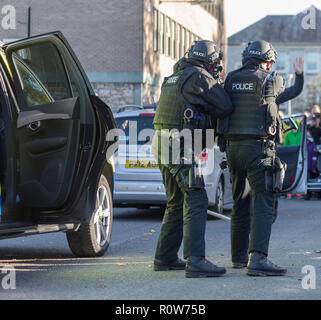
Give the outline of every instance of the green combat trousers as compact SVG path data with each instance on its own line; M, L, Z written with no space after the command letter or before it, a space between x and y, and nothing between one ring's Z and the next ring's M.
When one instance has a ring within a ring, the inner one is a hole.
M275 150L267 148L264 142L257 140L244 140L240 141L229 141L226 151L232 186L232 190L234 203L231 220L231 246L232 262L243 262L247 261L248 253L256 251L268 255L268 251L272 225L274 221L274 211L276 198L273 189L273 158L275 155Z
M167 198L167 204L158 241L155 255L155 259L166 261L174 261L178 258L177 254L183 241L184 247L183 254L185 259L190 256L205 257L205 233L208 203L208 200L205 188L193 188L189 187L189 176L192 165L180 164L162 163L160 151L157 158L162 176Z

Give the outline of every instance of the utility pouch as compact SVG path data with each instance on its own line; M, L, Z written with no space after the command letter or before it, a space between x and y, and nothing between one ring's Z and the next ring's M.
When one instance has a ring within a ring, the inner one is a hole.
M287 168L287 164L279 159L277 156L275 159L274 184L273 191L276 193L278 193L282 191L283 186L286 172Z
M265 171L265 191L270 192L274 192L274 173L272 168L270 168Z
M205 185L201 169L201 165L199 163L197 164L192 165L189 171L189 188L192 189L198 189L205 188Z

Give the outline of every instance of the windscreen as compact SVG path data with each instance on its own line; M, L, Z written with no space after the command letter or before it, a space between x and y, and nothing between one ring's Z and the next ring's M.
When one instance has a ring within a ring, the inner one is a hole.
M137 141L137 144L140 145L144 144L151 140L153 133L154 128L153 123L154 115L150 116L143 116L115 118L116 123L119 130L120 128L120 140L124 140L124 139L130 143Z

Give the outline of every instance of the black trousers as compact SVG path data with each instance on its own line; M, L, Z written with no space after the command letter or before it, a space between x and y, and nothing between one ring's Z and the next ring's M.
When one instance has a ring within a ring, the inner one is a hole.
M272 190L273 158L276 151L267 148L264 142L256 140L243 140L239 141L229 142L226 151L232 186L233 197L234 203L231 220L231 250L233 262L243 262L247 261L248 253L256 251L268 255L268 251L272 225L274 221L275 202L276 198Z
M166 261L173 261L177 259L177 254L183 241L184 247L183 255L185 259L191 256L205 257L205 232L207 215L208 201L207 194L205 188L196 188L190 187L189 178L190 172L192 165L177 164L173 164L171 160L167 163L162 163L161 147L156 155L162 176L167 198L167 204L158 241L155 255L155 259ZM161 137L155 137L153 141L155 145L160 142ZM169 149L171 155L172 142L170 138L169 143Z

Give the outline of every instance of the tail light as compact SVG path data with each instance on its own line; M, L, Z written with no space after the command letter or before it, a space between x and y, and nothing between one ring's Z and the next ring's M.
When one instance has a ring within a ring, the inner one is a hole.
M295 177L293 176L291 176L289 181L291 185L294 183L295 179Z
M199 157L200 162L206 162L208 159L208 153L201 153Z
M154 118L155 114L156 113L143 113L139 114L140 117L149 116L153 116Z

